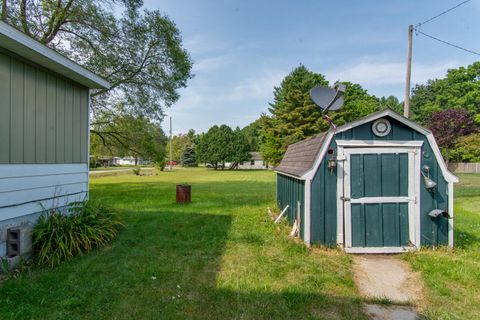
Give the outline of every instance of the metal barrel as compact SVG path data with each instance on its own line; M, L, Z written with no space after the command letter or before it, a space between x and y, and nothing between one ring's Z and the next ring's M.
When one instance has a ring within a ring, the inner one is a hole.
M189 185L177 185L176 188L176 202L180 204L184 204L192 202L191 201L191 186Z

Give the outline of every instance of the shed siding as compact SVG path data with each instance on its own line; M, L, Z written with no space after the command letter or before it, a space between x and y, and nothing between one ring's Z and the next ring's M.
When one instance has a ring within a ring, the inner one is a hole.
M304 236L304 201L305 185L305 181L297 179L278 173L277 174L277 188L276 192L277 196L277 203L282 211L288 204L289 206L286 212L288 219L291 224L294 222L297 212L297 202L300 202L300 218L301 222L300 227L300 236L303 240Z
M335 139L383 140L410 140L423 141L422 152L421 166L430 165L430 176L437 184L436 192L432 193L426 190L423 185L423 179L421 182L421 192L420 196L421 210L421 246L448 245L448 219L442 217L432 218L427 214L435 208L444 209L448 209L448 184L442 175L441 170L430 145L426 137L392 118L387 117L393 127L391 131L386 137L378 137L374 135L371 129L372 123L367 123L336 135Z
M326 161L322 161L322 162L312 181L311 196L311 242L314 244L319 244L333 246L336 244L337 221L337 205L336 201L337 197L337 171L330 172L327 167ZM331 141L330 149L336 150L336 145L335 141Z
M4 51L0 51L0 126L0 164L87 163L88 117L88 89L36 66L27 63ZM75 104L75 112L71 112L73 99ZM70 98L75 94L75 99Z

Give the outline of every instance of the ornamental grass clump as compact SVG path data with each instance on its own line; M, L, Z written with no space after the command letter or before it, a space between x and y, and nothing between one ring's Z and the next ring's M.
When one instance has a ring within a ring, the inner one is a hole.
M42 214L33 230L33 247L35 258L35 262L39 265L44 265L52 267L69 258L89 251L96 247L105 245L114 239L123 225L118 216L108 207L102 204L90 201L86 202L77 202L69 204L67 210L67 214L57 209L47 210Z

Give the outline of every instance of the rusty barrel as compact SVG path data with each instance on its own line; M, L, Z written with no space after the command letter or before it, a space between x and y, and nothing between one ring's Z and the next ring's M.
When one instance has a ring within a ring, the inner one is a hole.
M176 202L180 204L184 204L192 202L191 201L191 186L189 185L177 185L176 188Z

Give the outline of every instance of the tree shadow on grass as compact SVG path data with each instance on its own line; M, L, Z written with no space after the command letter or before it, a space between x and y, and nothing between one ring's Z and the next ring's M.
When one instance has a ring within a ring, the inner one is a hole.
M0 290L0 319L36 318L41 319L283 319L324 318L364 319L364 315L359 313L360 301L353 297L336 297L313 293L307 293L298 287L291 290L271 291L252 291L247 288L235 290L218 288L217 278L232 221L230 216L224 215L145 211L135 213L135 219L129 221L117 240L109 247L98 249L88 254L74 258L53 269L35 270L6 282Z

